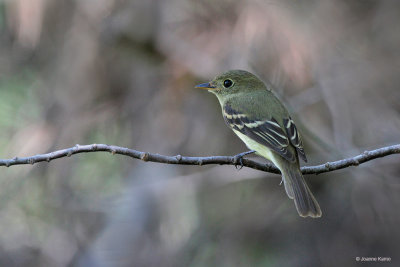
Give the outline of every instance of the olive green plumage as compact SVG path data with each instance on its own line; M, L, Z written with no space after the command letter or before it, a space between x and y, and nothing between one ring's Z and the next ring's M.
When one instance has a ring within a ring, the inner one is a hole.
M290 199L294 199L297 210L300 216L305 217L321 217L321 211L318 204L307 185L300 171L298 155L305 161L307 161L300 134L298 132L296 127L287 110L271 90L270 86L266 86L261 80L254 75L246 71L240 70L232 70L215 77L211 82L198 85L196 87L208 90L216 95L221 105L224 119L226 123L242 140L250 149L255 150L258 154L271 161L279 168L282 174L286 192Z

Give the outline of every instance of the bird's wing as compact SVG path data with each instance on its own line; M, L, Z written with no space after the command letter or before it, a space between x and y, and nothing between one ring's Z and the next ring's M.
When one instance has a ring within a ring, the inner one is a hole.
M290 142L296 149L300 157L306 162L307 162L307 160L305 152L303 147L303 143L300 135L292 119L289 117L288 119L284 119L283 121L287 135L289 138Z
M223 113L224 119L228 126L235 130L239 131L255 141L261 144L266 146L280 155L289 161L294 162L297 160L294 154L291 149L288 149L290 142L285 131L281 127L277 121L273 118L265 120L252 118L247 114L238 110L233 109L229 104L225 104L223 108Z

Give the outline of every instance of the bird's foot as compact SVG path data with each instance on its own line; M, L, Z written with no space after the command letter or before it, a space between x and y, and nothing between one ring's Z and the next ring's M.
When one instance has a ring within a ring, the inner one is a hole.
M236 169L241 170L243 167L243 157L245 156L256 152L255 150L251 150L249 151L243 152L238 154L233 157L234 158L235 166ZM240 167L237 166L239 165Z

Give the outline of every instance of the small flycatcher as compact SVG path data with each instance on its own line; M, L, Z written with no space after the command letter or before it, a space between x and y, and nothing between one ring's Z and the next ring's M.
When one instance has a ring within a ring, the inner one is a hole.
M307 161L303 146L302 140L296 127L287 110L271 90L270 86L266 86L261 80L254 75L246 71L240 70L232 70L218 76L208 83L204 83L196 86L196 88L206 89L215 94L219 100L222 110L222 114L226 123L251 150L255 150L257 154L273 162L281 171L286 192L289 198L294 200L296 208L300 216L305 217L309 216L316 218L322 215L319 205L311 192L304 179L300 170L299 161L299 155L305 162Z

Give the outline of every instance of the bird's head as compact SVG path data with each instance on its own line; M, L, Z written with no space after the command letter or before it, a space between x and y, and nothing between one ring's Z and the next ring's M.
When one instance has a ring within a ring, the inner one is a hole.
M267 89L264 83L256 76L249 72L242 70L231 70L226 72L215 77L212 81L195 86L195 88L205 89L217 95L217 96L230 95L238 93L242 93L260 90L265 90Z

